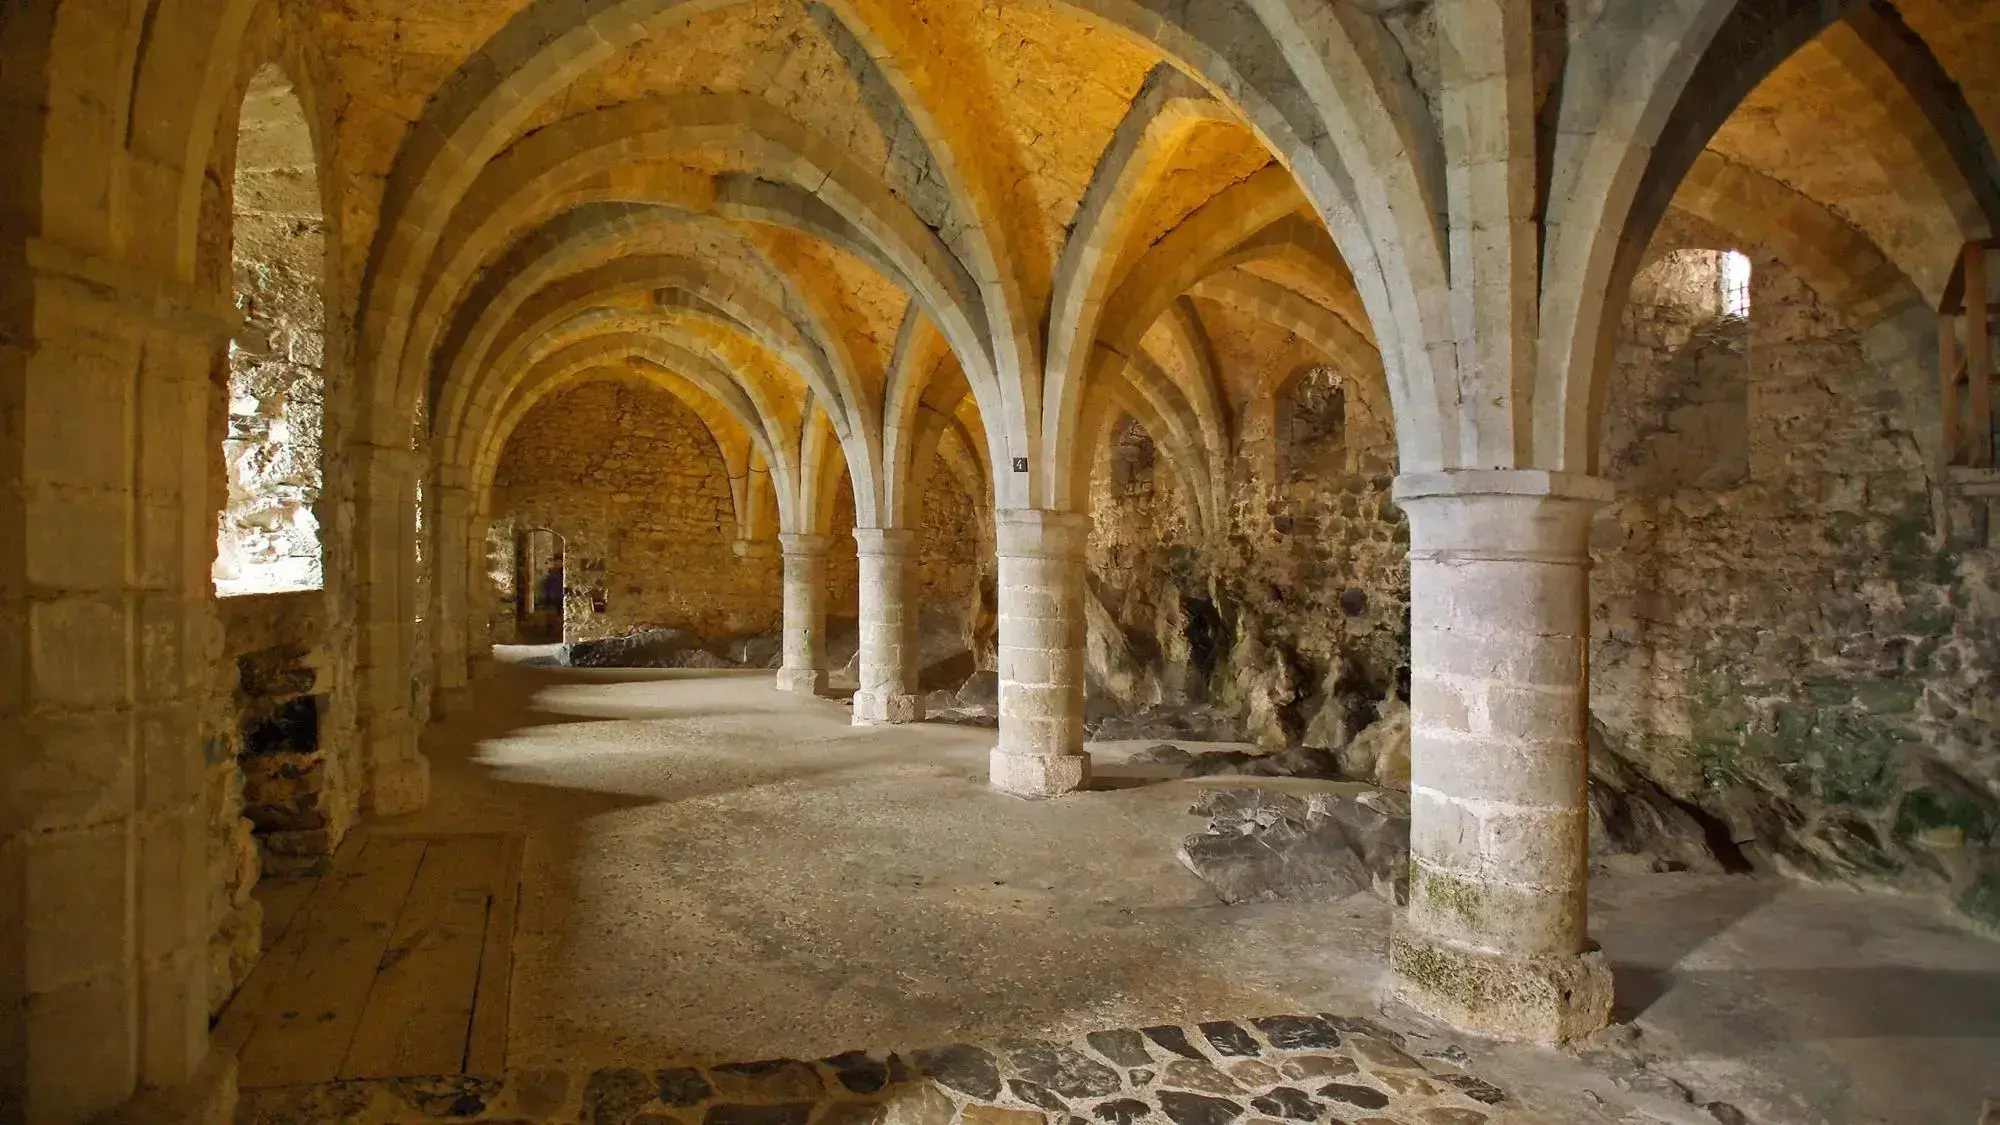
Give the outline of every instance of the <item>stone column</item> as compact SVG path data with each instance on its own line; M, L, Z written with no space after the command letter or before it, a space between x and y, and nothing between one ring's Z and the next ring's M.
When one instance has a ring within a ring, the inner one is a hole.
M1025 797L1054 797L1083 787L1089 780L1089 758L1083 751L1085 546L1091 521L1081 514L1023 509L997 511L999 742L990 757L990 782L997 789Z
M223 1116L233 1095L233 1062L209 1052L207 989L210 885L203 792L211 651L218 627L210 570L215 557L220 448L210 446L211 370L237 319L225 303L115 262L38 239L26 248L31 273L0 320L0 404L0 641L0 1121L65 1122L95 1119L149 1085Z
M474 611L470 603L471 556L476 546L483 551L483 542L471 539L472 490L450 479L463 473L448 474L446 483L439 486L435 511L436 578L433 612L434 675L432 716L434 721L466 711L470 696L470 675L467 622Z
M357 442L350 451L357 478L356 510L359 640L357 659L360 686L357 722L362 738L367 812L378 817L416 812L429 799L429 765L418 751L414 707L417 684L412 665L415 652L416 453L406 447L386 447Z
M470 702L471 684L486 676L493 666L491 620L498 593L492 579L489 537L492 531L490 514L482 508L473 515L468 533L465 586L467 593L467 612L463 623L463 646L467 655L468 703Z
M880 725L918 722L924 717L924 707L918 684L917 620L918 550L916 531L908 529L855 529L859 566L859 689L853 698L853 725Z
M1403 475L1395 483L1395 498L1409 516L1412 624L1412 856L1409 904L1391 942L1401 998L1430 1016L1488 1035L1549 1043L1569 1040L1607 1025L1612 996L1611 974L1587 934L1588 823L1587 792L1589 529L1594 511L1613 495L1609 483L1595 478L1535 471L1459 471Z
M788 533L779 536L783 552L783 624L782 643L783 663L776 677L778 689L813 696L826 688L827 660L824 646L827 594L827 536Z

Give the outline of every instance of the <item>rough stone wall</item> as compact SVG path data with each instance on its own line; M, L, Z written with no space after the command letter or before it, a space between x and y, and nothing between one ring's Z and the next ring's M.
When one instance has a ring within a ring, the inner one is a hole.
M487 635L494 644L509 645L523 643L520 618L520 591L517 584L518 550L517 540L522 530L513 522L496 517L488 523L484 545L485 555L485 592L490 595L485 607L488 622ZM481 612L475 603L472 612Z
M250 894L259 875L292 876L323 872L342 839L359 819L362 784L354 737L354 694L351 673L341 654L351 650L351 632L329 630L327 599L317 591L227 599L222 602L221 650L213 664L223 720L209 740L205 798L209 811L211 880L210 1011L217 1011L247 975L260 951L261 910Z
M827 594L826 611L830 619L849 621L857 619L859 610L859 574L858 545L852 534L857 523L851 481L843 474L834 497L828 526L827 566Z
M997 597L991 509L969 496L940 456L932 467L925 488L918 532L919 558L918 586L919 652L926 688L955 687L978 665L978 654L997 641Z
M1844 877L1947 889L1966 911L2000 923L2000 874L1990 850L2000 818L2000 701L2000 607L1990 546L1947 547L1937 535L1935 488L1914 433L1925 421L1911 392L1869 358L1866 338L1768 252L1746 247L1754 265L1748 323L1720 318L1709 254L1669 251L1688 231L1666 227L1624 315L1608 403L1602 463L1621 495L1598 519L1591 703L1607 749L1678 799L1710 815L1751 861L1810 877Z
M684 627L704 636L720 637L776 630L782 615L776 554L752 550L740 558L732 547L736 525L725 464L700 418L664 391L625 382L591 382L552 396L526 415L510 440L495 477L493 536L510 545L516 533L535 527L549 527L566 538L565 640L574 641L616 636L652 627ZM851 588L854 547L850 537L846 553ZM502 587L511 607L513 584L510 575ZM512 548L491 553L505 559L511 563Z
M1126 708L1209 702L1223 723L1217 734L1238 733L1268 745L1300 743L1338 748L1376 715L1379 704L1407 690L1407 530L1388 496L1393 473L1386 435L1348 411L1345 382L1333 369L1314 366L1299 371L1272 396L1233 403L1237 427L1222 530L1203 543L1165 456L1135 422L1121 421L1092 473L1091 656L1095 693Z

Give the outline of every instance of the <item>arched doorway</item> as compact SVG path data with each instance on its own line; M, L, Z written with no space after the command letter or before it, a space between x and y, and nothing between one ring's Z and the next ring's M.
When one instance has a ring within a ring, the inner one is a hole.
M565 540L560 534L548 528L533 528L522 532L517 545L517 583L519 638L522 644L550 644L563 642L565 583Z

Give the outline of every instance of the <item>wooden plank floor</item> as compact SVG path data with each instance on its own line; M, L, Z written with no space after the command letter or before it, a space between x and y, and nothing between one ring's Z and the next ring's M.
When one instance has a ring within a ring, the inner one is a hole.
M513 935L521 865L521 837L484 834L437 836L355 834L317 885L278 890L278 901L303 898L256 968L223 1014L214 1034L218 1047L238 1053L240 1085L262 1087L323 1083L339 1079L409 1077L461 1074L497 1075L502 1071Z

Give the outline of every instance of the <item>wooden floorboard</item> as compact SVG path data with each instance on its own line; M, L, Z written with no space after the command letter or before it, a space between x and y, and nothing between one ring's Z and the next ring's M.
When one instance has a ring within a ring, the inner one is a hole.
M388 836L367 836L352 868L325 876L307 918L301 920L301 943L296 962L259 1005L260 1013L239 1057L239 1082L251 1087L324 1083L335 1079L427 846L423 839Z
M247 1088L323 1083L339 1079L502 1073L504 1066L514 929L519 896L523 839L514 835L401 835L354 833L316 887L274 887L281 912L266 952L215 1028L215 1045L239 1056L239 1082Z
M371 988L339 1075L340 1079L454 1074L463 1072L490 904L504 868L503 840L494 836L469 836L431 841Z
M498 1077L504 1073L506 1040L509 1015L513 946L523 864L524 839L512 834L504 838L501 879L492 898L480 962L480 971L465 1064L466 1074Z
M290 915L274 933L267 920L265 951L224 1011L212 1034L212 1044L217 1051L238 1054L254 1032L259 1020L281 992L303 949L305 935L311 927L312 896L293 905ZM336 871L354 867L366 838L357 833L349 835L331 864ZM315 893L323 878L313 880Z
M317 888L321 878L317 876L279 879L260 879L253 894L263 907L262 948L267 951L275 947L298 919L303 908Z

